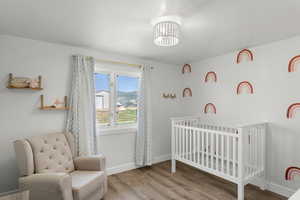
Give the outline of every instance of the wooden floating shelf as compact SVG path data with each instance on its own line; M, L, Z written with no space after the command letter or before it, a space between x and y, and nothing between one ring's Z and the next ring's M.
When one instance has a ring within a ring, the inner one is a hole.
M64 107L60 107L46 106L44 104L44 95L42 95L40 96L41 104L40 109L43 110L68 110L69 108L67 106L67 96L64 97Z
M41 110L67 110L70 108L66 107L58 107L46 106L44 107L40 107Z
M9 76L7 88L10 89L16 89L29 90L33 90L37 91L39 90L43 90L42 85L42 76L38 76L38 87L30 87L29 84L30 86L29 82L27 87L14 87L12 83L14 79L16 79L19 77L13 77L13 74L11 73L10 72Z
M43 88L32 88L26 87L28 88L15 87L11 86L7 86L8 89L16 89L29 90L43 90Z

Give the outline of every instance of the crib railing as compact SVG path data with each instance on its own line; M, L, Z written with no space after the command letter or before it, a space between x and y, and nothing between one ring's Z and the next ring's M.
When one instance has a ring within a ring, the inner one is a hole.
M175 160L181 161L190 165L237 183L245 179L255 176L264 171L265 163L265 124L259 124L234 128L214 125L202 124L199 118L188 118L172 119L172 171L175 172Z
M245 179L249 179L255 176L260 175L264 175L265 171L266 155L266 123L261 123L263 124L257 124L242 126L242 130L243 144L243 153L244 157L243 162L244 166L243 171L244 177Z

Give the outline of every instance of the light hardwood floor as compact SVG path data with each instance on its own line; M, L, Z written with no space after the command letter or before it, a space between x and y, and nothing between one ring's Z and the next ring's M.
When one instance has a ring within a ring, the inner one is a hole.
M236 185L220 178L206 173L181 163L177 162L177 171L174 175L170 173L170 161L153 165L150 167L141 168L118 174L109 176L108 181L108 192L104 199L107 200L184 200L182 199L191 200L236 200ZM248 185L245 190L246 200L285 200L286 198L267 191L262 191L254 186Z

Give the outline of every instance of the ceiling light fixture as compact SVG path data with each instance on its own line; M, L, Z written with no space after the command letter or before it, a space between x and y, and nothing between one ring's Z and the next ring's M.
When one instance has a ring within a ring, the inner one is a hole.
M152 20L153 30L154 39L154 43L158 46L170 47L175 46L179 43L180 37L180 29L181 21L179 17L175 16L164 16Z

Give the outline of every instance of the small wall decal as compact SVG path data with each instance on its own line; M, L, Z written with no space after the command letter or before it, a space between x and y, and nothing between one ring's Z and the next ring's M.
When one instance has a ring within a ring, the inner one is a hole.
M211 71L207 73L205 77L205 82L209 82L209 81L213 82L217 82L217 76L215 72Z
M290 167L286 169L285 178L287 180L292 180L294 178L295 174L296 174L300 175L300 168L296 167Z
M189 64L184 64L182 68L182 74L189 73L191 73L191 65Z
M253 87L251 83L247 81L242 81L244 82L240 82L237 87L237 94L241 94L241 93L244 87L246 90L249 94L253 94L254 92L254 91Z
M253 56L252 52L248 49L244 49L240 51L237 56L236 61L238 65L243 59L241 58L247 59L249 61L253 61Z
M205 105L204 112L205 114L209 113L213 113L216 114L216 108L214 104L210 103L209 103Z
M171 99L175 99L176 98L176 94L174 93L163 93L162 97L166 99L170 98Z
M292 104L288 107L287 112L287 118L290 119L294 117L295 111L297 108L300 108L300 103L293 103L295 104Z
M183 97L192 97L192 90L189 88L185 88L183 91Z
M289 61L288 70L288 72L295 72L296 70L297 63L298 65L300 60L300 55L298 55L294 57Z

